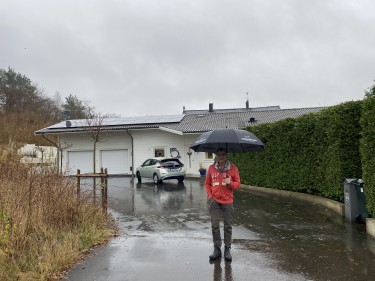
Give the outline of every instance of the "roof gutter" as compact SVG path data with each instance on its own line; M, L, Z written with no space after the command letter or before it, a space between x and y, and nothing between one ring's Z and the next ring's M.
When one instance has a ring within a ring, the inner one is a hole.
M36 135L40 135L47 134L52 135L65 134L78 133L87 132L87 129L79 128L71 128L69 129L55 129L46 131L42 131L40 130L33 133ZM103 127L103 131L108 132L125 131L130 129L133 130L138 130L153 129L157 129L160 127L156 126L149 126L145 127L139 127L125 128L121 127L117 128L116 127L110 128Z
M179 135L183 135L183 132L179 131L164 127L160 126L159 125L159 129L164 131Z
M58 144L57 144L51 140L46 137L45 136L42 132L41 136L56 147L57 148L58 148Z

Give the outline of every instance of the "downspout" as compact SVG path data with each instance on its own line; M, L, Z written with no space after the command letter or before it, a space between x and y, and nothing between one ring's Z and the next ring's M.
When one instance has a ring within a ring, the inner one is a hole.
M131 154L132 162L132 166L131 173L132 171L131 179L133 184L134 182L134 140L132 135L130 134L128 129L126 129L127 134L130 136L131 140Z

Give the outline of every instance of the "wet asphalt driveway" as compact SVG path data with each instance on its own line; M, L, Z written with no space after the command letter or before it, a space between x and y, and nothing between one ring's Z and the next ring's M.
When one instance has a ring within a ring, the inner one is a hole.
M186 180L182 185L174 181L166 182L156 188L152 182L131 185L130 178L109 178L109 208L119 224L122 234L105 245L94 250L86 260L80 263L62 280L83 281L121 280L140 281L233 280L375 280L375 239L368 237L363 226L348 224L338 215L317 205L280 197L272 197L243 190L235 193L235 223L233 228L232 263L226 262L222 259L210 263L208 257L213 250L211 236L210 219L207 208L205 188L199 179Z

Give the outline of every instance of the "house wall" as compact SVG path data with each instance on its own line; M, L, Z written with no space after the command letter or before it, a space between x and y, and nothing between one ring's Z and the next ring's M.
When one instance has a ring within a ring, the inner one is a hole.
M180 135L158 129L146 129L144 130L135 130L128 132L132 135L134 142L134 170L146 160L155 156L155 149L163 148L165 152L165 157L171 157L170 153L172 148L176 149L179 153L181 162L185 165L188 174L199 175L198 170L200 166L207 168L213 161L213 159L206 159L206 153L197 153L192 150L189 158L189 147L200 134ZM100 156L100 150L107 150L126 149L129 151L128 156L129 166L132 167L132 155L131 151L132 147L131 138L126 132L118 132L106 133L101 142L97 143L96 154L96 168L98 173L101 161ZM87 134L79 133L73 134L64 134L60 135L60 142L63 147L67 147L63 152L63 171L67 170L68 151L93 151L93 143ZM128 174L131 174L130 169Z
M157 129L150 129L146 130L139 130L131 132L133 136L134 140L134 163L136 167L140 165L149 158L155 157L154 151L158 148L163 148L165 152L165 157L171 157L170 152L170 148L176 148L179 152L181 157L184 150L184 140L183 136L164 131Z
M96 172L99 172L101 167L100 166L101 161L100 150L108 150L127 149L129 152L128 157L129 157L128 161L131 167L131 139L126 132L113 132L104 134L102 141L97 143L96 148ZM86 134L82 133L76 133L72 134L64 134L60 135L60 143L62 147L66 147L63 152L63 163L62 167L65 172L67 170L68 152L71 151L93 151L93 142L91 138Z
M55 147L51 146L37 146L34 144L25 144L24 146L19 149L18 150L18 154L21 156L21 160L20 158L21 163L36 163L34 164L41 163L55 165L56 163L57 150Z
M196 139L201 134L180 135L157 129L148 130L140 130L132 132L134 139L134 143L135 167L137 167L143 163L147 159L155 156L154 153L155 148L164 148L165 152L165 157L171 157L170 152L171 147L179 151L180 161L184 164L188 174L199 175L198 168L199 170L200 165L207 168L213 161L212 159L206 159L206 153L197 153L190 149L191 154L189 159L188 151L189 153L189 147Z
M201 167L206 168L206 169L213 163L213 159L207 159L206 157L206 153L196 152L195 152L191 149L189 150L189 146L195 141L200 134L187 134L189 135L184 135L184 145L185 149L183 155L183 162L188 169L188 173L195 175L199 175L198 169ZM189 158L188 152L190 151L191 154Z

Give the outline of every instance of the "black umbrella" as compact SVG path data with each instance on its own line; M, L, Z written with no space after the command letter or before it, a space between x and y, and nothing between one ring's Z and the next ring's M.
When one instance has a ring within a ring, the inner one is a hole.
M198 137L194 143L190 146L194 151L199 152L208 152L215 153L220 148L224 148L228 152L242 152L259 151L264 149L264 145L261 140L252 133L244 130L234 129L217 129L212 131L204 133Z

